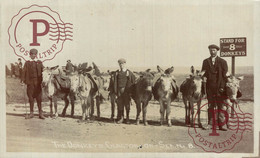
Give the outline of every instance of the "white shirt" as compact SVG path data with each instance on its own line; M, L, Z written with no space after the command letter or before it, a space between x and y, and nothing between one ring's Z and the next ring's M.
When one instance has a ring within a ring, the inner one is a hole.
M124 72L128 69L125 68L119 70Z
M214 66L215 62L217 56L213 57L211 57L212 63Z
M35 59L31 59L31 58L27 61L37 61Z

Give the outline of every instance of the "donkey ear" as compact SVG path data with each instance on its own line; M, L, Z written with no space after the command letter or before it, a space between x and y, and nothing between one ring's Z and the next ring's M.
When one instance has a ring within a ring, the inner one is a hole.
M240 81L242 81L244 78L244 76L241 76L236 78Z
M205 74L205 70L202 71L198 73L199 76L203 76Z
M190 70L193 75L194 75L194 70L195 72L194 66L191 66Z
M57 66L51 67L50 70L56 70L59 66L58 64Z
M50 68L48 67L44 67L43 70L44 71Z
M226 74L227 77L230 77L231 75L228 71Z
M158 64L157 66L157 71L162 74L164 73L164 71Z

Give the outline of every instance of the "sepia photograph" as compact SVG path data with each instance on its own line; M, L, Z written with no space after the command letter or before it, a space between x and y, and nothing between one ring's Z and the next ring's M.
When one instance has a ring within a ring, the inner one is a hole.
M77 0L37 1L32 0L24 1L9 1L5 0L0 2L1 8L1 74L1 126L0 130L1 144L1 157L149 157L259 157L259 151L259 98L259 64L257 60L259 48L260 6L259 1L243 0L214 1L146 0L119 0L81 1Z

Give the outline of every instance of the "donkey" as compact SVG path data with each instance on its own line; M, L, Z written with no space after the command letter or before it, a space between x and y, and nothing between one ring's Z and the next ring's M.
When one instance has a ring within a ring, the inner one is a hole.
M136 118L136 124L139 125L140 119L140 113L142 110L143 118L143 122L145 126L149 124L148 123L146 117L148 102L151 100L152 96L152 88L153 82L152 84L153 78L153 74L147 71L145 72L141 72L140 75L139 79L137 79L137 81L131 88L131 96L135 102L136 104L137 113Z
M239 85L241 80L242 81L244 78L244 76L237 77L233 76L228 73L226 74L227 78L227 79L225 91L227 93L225 93L228 98L232 103L237 101L237 98L241 97L242 94L241 93L239 89L240 85Z
M82 120L89 120L92 112L91 109L91 105L93 104L94 100L97 91L98 90L94 89L94 84L92 80L86 75L75 73L70 77L71 81L71 88L72 92L77 93L78 97L80 98L82 109Z
M202 93L202 81L203 83L202 77L205 72L205 71L200 72L200 71L197 70L195 75L194 70L192 66L191 70L191 74L190 77L186 78L186 79L180 86L180 92L182 92L182 95L183 101L185 105L185 124L191 124L191 126L193 126L194 120L194 103L198 104L197 105L198 115L198 124L200 128L204 128L203 127L200 120L200 110L201 100L203 96Z
M58 117L57 106L57 98L61 98L64 100L65 104L65 106L62 113L62 117L64 117L66 113L66 110L69 104L68 96L69 96L71 104L71 117L75 116L74 115L74 107L75 93L71 92L70 89L69 85L66 87L65 88L61 86L61 84L58 80L59 77L60 79L60 74L54 74L54 71L60 66L54 66L56 67L47 68L49 67L44 68L42 73L43 77L42 86L44 91L48 98L50 102L50 116L53 117L53 101L54 103L55 113L54 117L56 118ZM66 82L70 82L68 80L68 78Z
M165 112L166 110L166 117L168 124L169 127L172 126L170 114L171 113L171 109L170 106L172 101L177 98L179 89L178 88L176 83L173 77L173 75L158 70L161 74L156 81L152 89L153 94L155 99L159 101L160 105L160 113L161 115L160 124L163 125ZM160 70L162 70L161 68Z
M233 76L228 73L225 75L227 76L227 80L224 93L225 93L226 98L225 101L226 103L233 106L235 102L236 103L237 103L237 99L241 97L242 95L241 91L239 89L240 85L239 85L241 80L242 81L244 78L244 76L237 77ZM231 116L232 118L233 113L231 108L230 110L228 105L226 109L226 110L229 114L231 112L230 118ZM227 128L229 128L229 122L227 122Z

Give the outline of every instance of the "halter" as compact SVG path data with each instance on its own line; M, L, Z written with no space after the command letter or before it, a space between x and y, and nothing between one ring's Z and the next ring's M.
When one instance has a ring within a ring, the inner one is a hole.
M53 73L50 74L52 75L50 75L48 80L46 86L45 85L42 87L45 87L50 84L51 81L53 76Z
M79 79L77 88L78 90L78 88L83 86L83 82L86 83L86 80L83 78L85 77L79 74L78 75Z

